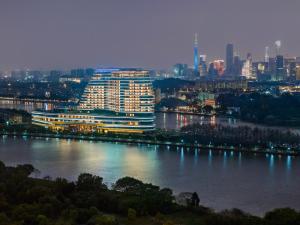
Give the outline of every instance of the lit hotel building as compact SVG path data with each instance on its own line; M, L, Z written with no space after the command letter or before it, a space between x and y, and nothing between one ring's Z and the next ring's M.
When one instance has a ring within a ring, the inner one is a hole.
M152 86L152 82L148 71L137 69L114 69L100 69L96 70L94 75L86 87L76 110L58 109L51 111L34 111L32 114L32 120L34 124L43 126L52 130L64 130L86 132L94 132L141 133L154 130L154 94Z

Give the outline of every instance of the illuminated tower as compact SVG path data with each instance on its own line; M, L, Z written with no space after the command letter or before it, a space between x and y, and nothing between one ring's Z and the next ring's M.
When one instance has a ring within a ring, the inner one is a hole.
M196 76L198 73L198 68L199 64L198 57L198 37L197 33L195 33L194 46L194 72Z
M269 61L269 48L267 45L265 48L265 63L268 63Z
M226 49L226 72L228 75L232 75L234 68L233 69L234 57L234 48L233 44L227 44Z

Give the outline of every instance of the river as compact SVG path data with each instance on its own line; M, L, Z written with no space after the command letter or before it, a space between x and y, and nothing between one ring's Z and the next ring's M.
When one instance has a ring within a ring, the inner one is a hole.
M0 159L9 165L28 163L32 164L42 173L33 175L43 177L48 175L52 177L64 177L74 181L80 173L87 172L98 175L103 177L108 186L121 177L130 176L164 187L170 187L176 193L187 191L197 191L201 199L201 204L219 210L235 207L260 216L265 212L277 207L292 207L300 210L300 159L289 156L279 156L260 154L206 151L201 149L170 149L163 147L127 144L69 140L45 138L16 138L4 136L0 137Z
M82 141L45 138L15 138L0 136L0 159L9 165L28 163L33 164L42 174L35 174L40 177L46 176L57 177L65 177L74 181L81 172L87 172L101 176L109 185L124 176L133 176L146 182L150 182L163 187L170 187L176 193L187 191L197 191L201 199L201 204L219 210L234 208L238 208L257 215L261 215L265 212L277 207L292 207L300 210L300 159L289 156L279 156L259 154L224 152L213 152L201 150L173 149L144 145ZM267 128L267 126L252 124L229 118L221 117L206 117L194 115L184 115L173 113L156 113L156 124L159 129L179 129L183 126L194 123L207 123L234 126L245 126ZM0 107L24 109L30 111L40 108L50 108L54 106L46 103L35 104L29 103L0 102ZM300 133L299 128L272 127L272 128Z

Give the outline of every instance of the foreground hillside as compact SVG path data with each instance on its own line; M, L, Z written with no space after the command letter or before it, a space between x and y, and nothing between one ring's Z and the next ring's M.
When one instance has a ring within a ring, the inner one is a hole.
M0 225L101 225L136 225L170 225L174 224L191 225L241 225L260 225L292 225L300 224L300 213L288 208L275 210L266 214L263 218L258 217L247 214L237 209L224 211L220 213L216 213L209 209L198 205L197 195L193 195L193 198L189 199L187 206L180 206L175 203L171 189L163 188L150 184L146 184L136 179L127 177L119 179L110 190L103 182L103 178L89 174L81 174L78 178L76 182L70 182L63 178L59 178L52 180L48 178L40 179L33 178L38 172L30 165L20 165L16 167L7 167L0 160Z

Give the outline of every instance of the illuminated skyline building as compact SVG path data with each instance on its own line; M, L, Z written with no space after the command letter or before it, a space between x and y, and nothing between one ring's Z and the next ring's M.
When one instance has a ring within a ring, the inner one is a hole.
M199 34L195 33L194 44L194 71L195 75L199 75L198 74L199 61L198 56L199 58L198 53L198 35Z
M226 49L226 74L231 75L232 75L233 71L234 63L234 48L233 44L229 43L231 44L227 44Z
M33 117L33 124L40 125L55 130L67 130L85 132L110 132L141 133L153 130L155 126L154 123L154 94L152 86L152 82L148 71L137 69L125 69L114 68L110 69L97 69L95 73L86 87L76 110L59 110L42 112L38 111L32 113Z

